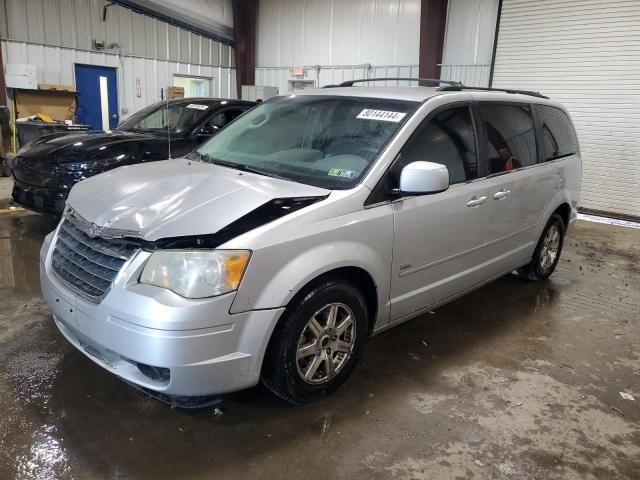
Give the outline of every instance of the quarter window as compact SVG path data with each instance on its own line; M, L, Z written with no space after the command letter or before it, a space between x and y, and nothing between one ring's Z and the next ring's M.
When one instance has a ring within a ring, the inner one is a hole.
M487 138L487 159L489 173L492 174L514 170L521 167L537 164L536 141L530 107L523 105L481 105L481 109Z
M401 167L416 161L427 161L441 164L446 166L449 172L450 183L453 184L471 180L477 177L477 159L473 124L468 106L461 106L440 112L419 127L402 151L401 162Z
M566 114L561 110L554 107L543 105L538 105L538 111L542 126L542 137L541 141L542 157L543 161L547 161L578 153L578 144L576 135L570 120Z

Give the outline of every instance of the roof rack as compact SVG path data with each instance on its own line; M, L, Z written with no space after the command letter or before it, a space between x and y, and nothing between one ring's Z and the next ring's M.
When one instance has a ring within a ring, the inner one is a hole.
M414 81L423 83L442 84L447 85L439 88L440 91L461 91L466 90L489 91L496 91L514 94L519 94L548 99L549 97L543 95L539 92L525 90L484 87L467 86L461 83L461 82L437 79L427 78L401 77L384 77L380 78L376 78L349 80L336 85L327 85L322 88L351 87L356 83L360 83L384 81Z
M510 89L506 89L487 87L481 87L467 86L460 84L457 85L453 85L441 87L438 89L441 91L458 91L467 90L490 91L495 91L508 93L513 94L519 94L531 96L539 98L549 99L550 98L538 92L526 90Z
M445 84L458 87L463 87L462 83L453 81L444 80L427 78L397 77L384 77L380 78L372 78L360 79L345 81L337 85L327 85L322 88L348 87L352 87L355 83L360 83L384 81L413 81L425 83Z

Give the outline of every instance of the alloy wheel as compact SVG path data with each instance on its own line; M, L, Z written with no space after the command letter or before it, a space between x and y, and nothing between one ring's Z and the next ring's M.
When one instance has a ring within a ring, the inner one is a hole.
M319 310L309 319L300 336L296 351L296 362L298 373L303 381L310 384L320 384L325 383L335 377L346 364L351 355L355 344L356 328L354 314L347 305L340 303L332 303L326 305Z
M546 271L552 267L557 257L560 245L561 235L560 230L557 225L552 225L547 232L543 240L543 244L540 253L540 267L542 271Z

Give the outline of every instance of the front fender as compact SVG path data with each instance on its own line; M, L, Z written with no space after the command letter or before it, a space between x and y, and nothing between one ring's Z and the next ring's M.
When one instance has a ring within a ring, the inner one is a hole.
M233 248L250 248L253 253L231 309L231 313L257 309L269 309L287 306L295 295L314 279L323 274L342 267L355 267L367 272L372 279L377 291L377 324L388 321L391 268L391 256L393 241L393 211L390 205L383 205L369 209L360 209L344 215L334 215L318 220L300 215L303 225L291 223L275 224L258 233L253 242L241 238Z
M376 286L378 302L378 312L383 315L388 307L390 266L388 259L384 259L381 253L362 243L350 241L338 241L316 246L300 252L269 274L269 281L266 277L264 288L251 295L247 288L241 287L231 308L231 313L237 313L249 310L275 308L287 305L302 288L314 279L330 271L344 267L357 267L368 273L373 279ZM269 270L264 264L274 259L261 258L259 253L250 260L252 264L246 274L264 277L264 272ZM260 280L254 279L253 285Z

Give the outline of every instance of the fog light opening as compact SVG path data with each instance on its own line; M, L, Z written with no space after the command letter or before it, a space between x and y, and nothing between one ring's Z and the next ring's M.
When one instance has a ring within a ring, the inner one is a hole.
M136 363L138 370L144 375L154 381L159 382L168 382L170 378L170 369L168 368L157 367L141 363Z

